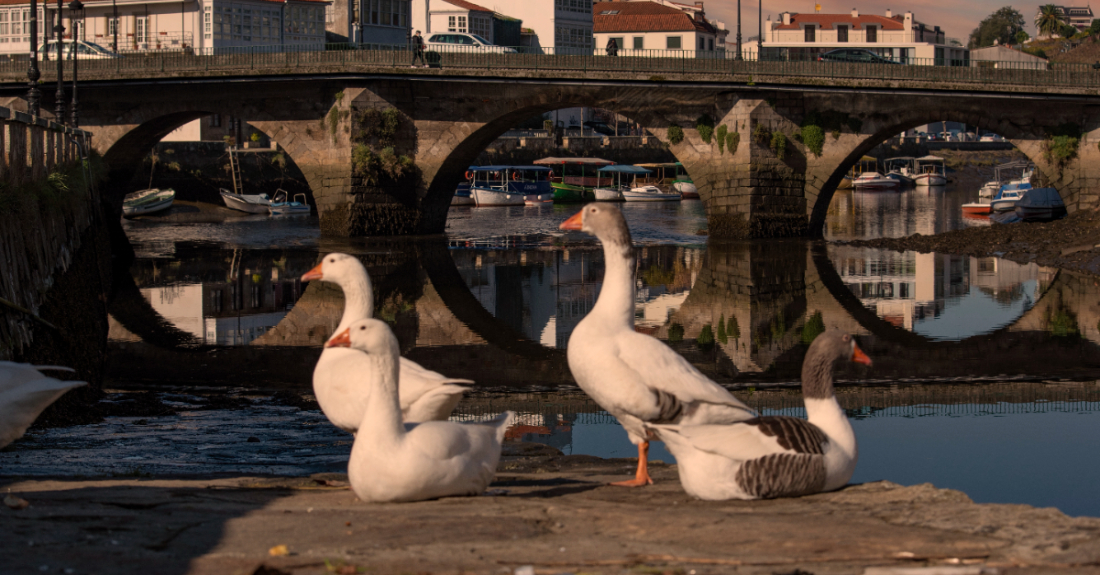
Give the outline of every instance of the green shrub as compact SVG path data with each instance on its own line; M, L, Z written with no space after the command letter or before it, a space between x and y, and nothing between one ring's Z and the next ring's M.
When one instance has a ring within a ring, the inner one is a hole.
M786 156L787 138L782 132L776 131L778 132L773 133L771 138L770 147L773 152L780 161L784 160Z
M811 152L818 157L822 156L825 139L824 129L819 126L814 125L804 127L800 130L802 142L807 148Z
M728 336L725 325L725 319L724 314L720 318L717 325L716 331L716 335L717 341L723 344L728 344Z
M684 334L684 329L682 325L677 323L672 323L669 328L668 333L668 341L671 343L682 342Z
M770 131L762 123L758 123L753 131L752 135L754 140L758 145L765 146L769 145L772 136Z
M683 130L678 126L674 125L669 127L667 132L668 136L668 140L671 144L676 145L680 144L684 138L684 134Z
M713 346L715 341L713 329L710 323L703 326L703 327L699 335L696 339L696 342L699 347L705 349Z
M1076 157L1082 133L1081 129L1078 125L1071 123L1065 123L1049 131L1043 146L1044 159L1048 162L1057 165L1060 170L1065 164Z
M741 333L739 328L739 324L736 316L731 316L728 321L727 328L727 335L735 340L737 340L741 337Z
M728 134L728 130L727 126L723 124L717 127L716 132L716 139L720 154L724 153L726 145L726 138Z
M1076 337L1080 335L1076 317L1071 313L1063 309L1059 309L1049 316L1048 323L1048 329L1051 334L1056 337Z
M821 312L817 311L807 320L803 327L801 335L802 343L808 345L813 342L815 338L826 330Z
M714 120L708 115L705 114L697 118L695 127L701 138L705 143L710 144L714 133Z
M740 136L739 132L732 132L727 135L727 141L726 145L731 155L736 154L737 150L739 146Z

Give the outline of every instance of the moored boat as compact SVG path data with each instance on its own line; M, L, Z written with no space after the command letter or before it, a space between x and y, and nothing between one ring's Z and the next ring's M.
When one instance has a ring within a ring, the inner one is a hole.
M915 185L919 187L945 186L947 182L944 159L936 156L930 155L916 159L916 168L917 172L913 177Z
M852 183L854 189L866 191L871 190L888 190L897 188L900 185L898 181L884 176L878 172L872 171L864 172L854 179Z
M1016 202L1014 209L1016 215L1023 221L1047 221L1059 218L1066 215L1067 211L1063 200L1055 188L1048 187L1044 188L1033 188L1026 191L1021 199Z
M609 186L601 186L594 189L596 199L602 201L639 201L635 199L630 199L630 196L634 196L633 190L651 189L659 193L665 193L653 185L643 185L638 188L638 180L652 174L652 170L638 166L628 165L613 165L600 168L599 172L601 176L609 176L613 183ZM623 183L624 177L629 178L629 183Z
M1017 202L1022 198L1025 192L1031 188L1030 183L1024 183L1014 182L1002 186L999 192L991 201L991 207L993 212L1004 212L1013 211Z
M963 214L980 215L988 215L991 211L991 203L987 201L983 202L966 203L961 206Z
M531 166L506 166L503 172L507 180L507 188L511 191L523 194L525 205L534 206L553 203L554 194L550 179L553 171L546 166Z
M896 157L887 159L883 162L886 177L896 180L900 186L905 187L914 185L916 159L912 157Z
M132 193L125 196L122 209L124 217L132 217L160 212L171 208L174 201L175 193L174 189L161 189L153 188Z
M678 193L682 199L694 199L699 198L698 190L691 178L686 172L680 162L670 163L651 163L637 164L636 167L652 171L652 175L642 176L637 177L634 183L634 187L647 186L655 186L665 193Z
M305 194L295 194L293 201L289 201L288 194L285 190L278 189L268 208L270 215L310 215L311 209L307 202Z
M460 206L475 205L475 202L471 194L469 182L463 182L458 184L451 201L451 206Z
M600 178L597 170L602 167L614 165L614 161L598 158L576 158L548 157L533 161L535 165L549 167L553 170L550 179L553 190L553 201L561 203L571 203L595 200L594 188L611 185L610 178Z
M665 192L653 185L630 188L629 190L623 190L623 194L624 200L628 202L639 201L677 201L681 200L680 194L676 192Z
M224 203L228 208L248 213L259 214L268 214L271 200L266 194L257 194L253 195L233 193L226 189L220 187L219 192Z
M468 172L473 176L470 186L471 195L478 207L495 206L521 206L525 204L525 197L521 191L513 190L505 183L508 177L508 171L512 166L471 166Z

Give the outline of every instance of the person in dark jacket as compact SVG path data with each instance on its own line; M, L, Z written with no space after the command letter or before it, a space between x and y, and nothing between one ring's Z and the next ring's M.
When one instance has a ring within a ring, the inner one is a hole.
M606 52L608 56L617 56L618 48L617 43L614 38L609 38L606 48Z
M412 39L412 43L414 51L411 67L417 67L416 64L418 58L425 68L427 65L424 56L424 41L419 30L418 29Z

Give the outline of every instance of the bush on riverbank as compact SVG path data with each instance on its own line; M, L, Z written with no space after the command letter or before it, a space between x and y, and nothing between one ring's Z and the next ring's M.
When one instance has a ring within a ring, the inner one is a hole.
M106 165L97 153L93 152L85 163L78 161L61 167L44 179L17 184L7 181L0 182L0 215L26 215L36 210L56 210L88 194L90 183L98 183L104 181L107 173ZM85 167L91 175L91 182L86 181Z

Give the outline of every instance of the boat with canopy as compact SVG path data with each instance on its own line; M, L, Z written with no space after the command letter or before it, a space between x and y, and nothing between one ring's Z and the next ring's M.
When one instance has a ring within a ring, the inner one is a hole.
M552 172L550 182L553 189L553 201L561 203L568 203L590 201L595 199L594 188L602 186L608 186L612 185L610 178L600 176L598 170L604 166L616 165L614 161L598 158L580 158L548 157L536 160L532 164L551 168Z

